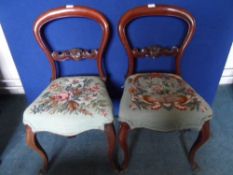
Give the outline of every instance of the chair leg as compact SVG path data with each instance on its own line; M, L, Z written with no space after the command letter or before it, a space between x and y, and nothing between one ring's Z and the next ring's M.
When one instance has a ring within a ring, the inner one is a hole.
M194 170L198 168L198 164L195 161L195 155L197 150L209 139L210 135L210 122L208 121L206 122L205 122L200 132L199 133L198 137L190 150L188 155L188 159L191 165L193 171Z
M26 139L27 145L39 154L43 160L43 171L47 171L48 169L48 157L46 153L39 143L38 141L35 132L34 134L32 130L27 124L26 126Z
M120 145L122 149L124 154L124 158L123 162L121 166L121 170L123 171L127 169L128 168L129 158L129 150L127 142L128 134L130 128L128 124L124 122L122 122L120 126L119 139Z
M107 137L108 143L108 154L111 165L114 170L117 170L117 167L115 161L115 153L116 139L116 135L113 123L109 124L106 124L105 127L105 132Z

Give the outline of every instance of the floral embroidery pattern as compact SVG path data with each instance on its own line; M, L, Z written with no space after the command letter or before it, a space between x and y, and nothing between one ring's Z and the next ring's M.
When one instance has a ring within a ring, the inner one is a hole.
M76 78L64 78L55 80L46 91L40 98L32 108L31 112L35 114L38 113L47 112L51 114L58 113L62 113L64 114L69 113L69 114L73 113L77 114L81 113L85 115L92 116L93 114L93 109L98 113L104 116L108 116L107 115L106 107L110 105L108 101L103 97L106 97L106 93L102 84L95 81L93 78L80 77Z
M167 110L171 110L174 108L180 110L195 110L205 112L207 109L197 96L193 89L186 84L180 77L172 74L151 73L149 74L139 74L135 76L128 79L130 86L128 90L131 96L131 100L130 109L134 110L138 109L157 110L163 108Z

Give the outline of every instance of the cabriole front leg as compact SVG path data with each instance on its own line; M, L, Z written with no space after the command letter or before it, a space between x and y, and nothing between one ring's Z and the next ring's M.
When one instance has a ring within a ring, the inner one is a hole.
M27 145L39 154L43 161L43 171L47 171L48 169L48 157L46 153L42 147L39 143L37 139L35 132L34 134L30 126L26 125L26 141Z
M188 159L191 165L193 171L194 170L198 168L198 164L195 161L195 155L198 149L203 145L204 145L209 138L210 136L210 122L208 121L206 122L205 122L200 132L199 133L198 137L190 150L189 154L188 155Z

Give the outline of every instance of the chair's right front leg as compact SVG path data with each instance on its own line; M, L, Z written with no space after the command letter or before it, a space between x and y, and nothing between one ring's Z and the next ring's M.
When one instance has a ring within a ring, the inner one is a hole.
M48 158L46 153L39 143L36 137L36 135L29 126L26 125L26 141L28 146L38 153L39 153L39 154L43 160L43 165L44 163L43 170L43 171L47 171L48 169Z
M121 148L123 151L124 155L124 159L122 164L120 168L121 168L122 171L128 168L129 160L129 150L127 142L128 134L128 133L130 129L129 125L127 123L123 122L121 122L119 136L119 140Z
M208 139L209 139L210 135L210 121L206 121L203 126L200 132L199 133L197 140L196 140L191 149L188 156L189 161L193 170L197 169L198 168L198 164L195 161L195 155L198 149L204 144L205 144Z

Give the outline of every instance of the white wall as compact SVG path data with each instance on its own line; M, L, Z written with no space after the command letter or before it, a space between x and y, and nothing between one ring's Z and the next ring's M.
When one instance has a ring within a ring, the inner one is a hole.
M233 42L231 48L232 49L230 49L226 63L222 76L221 81L220 79L220 84L232 84L233 82Z
M0 93L5 93L20 94L24 93L24 90L21 82L16 68L10 51L8 46L7 41L4 34L2 27L0 23Z

